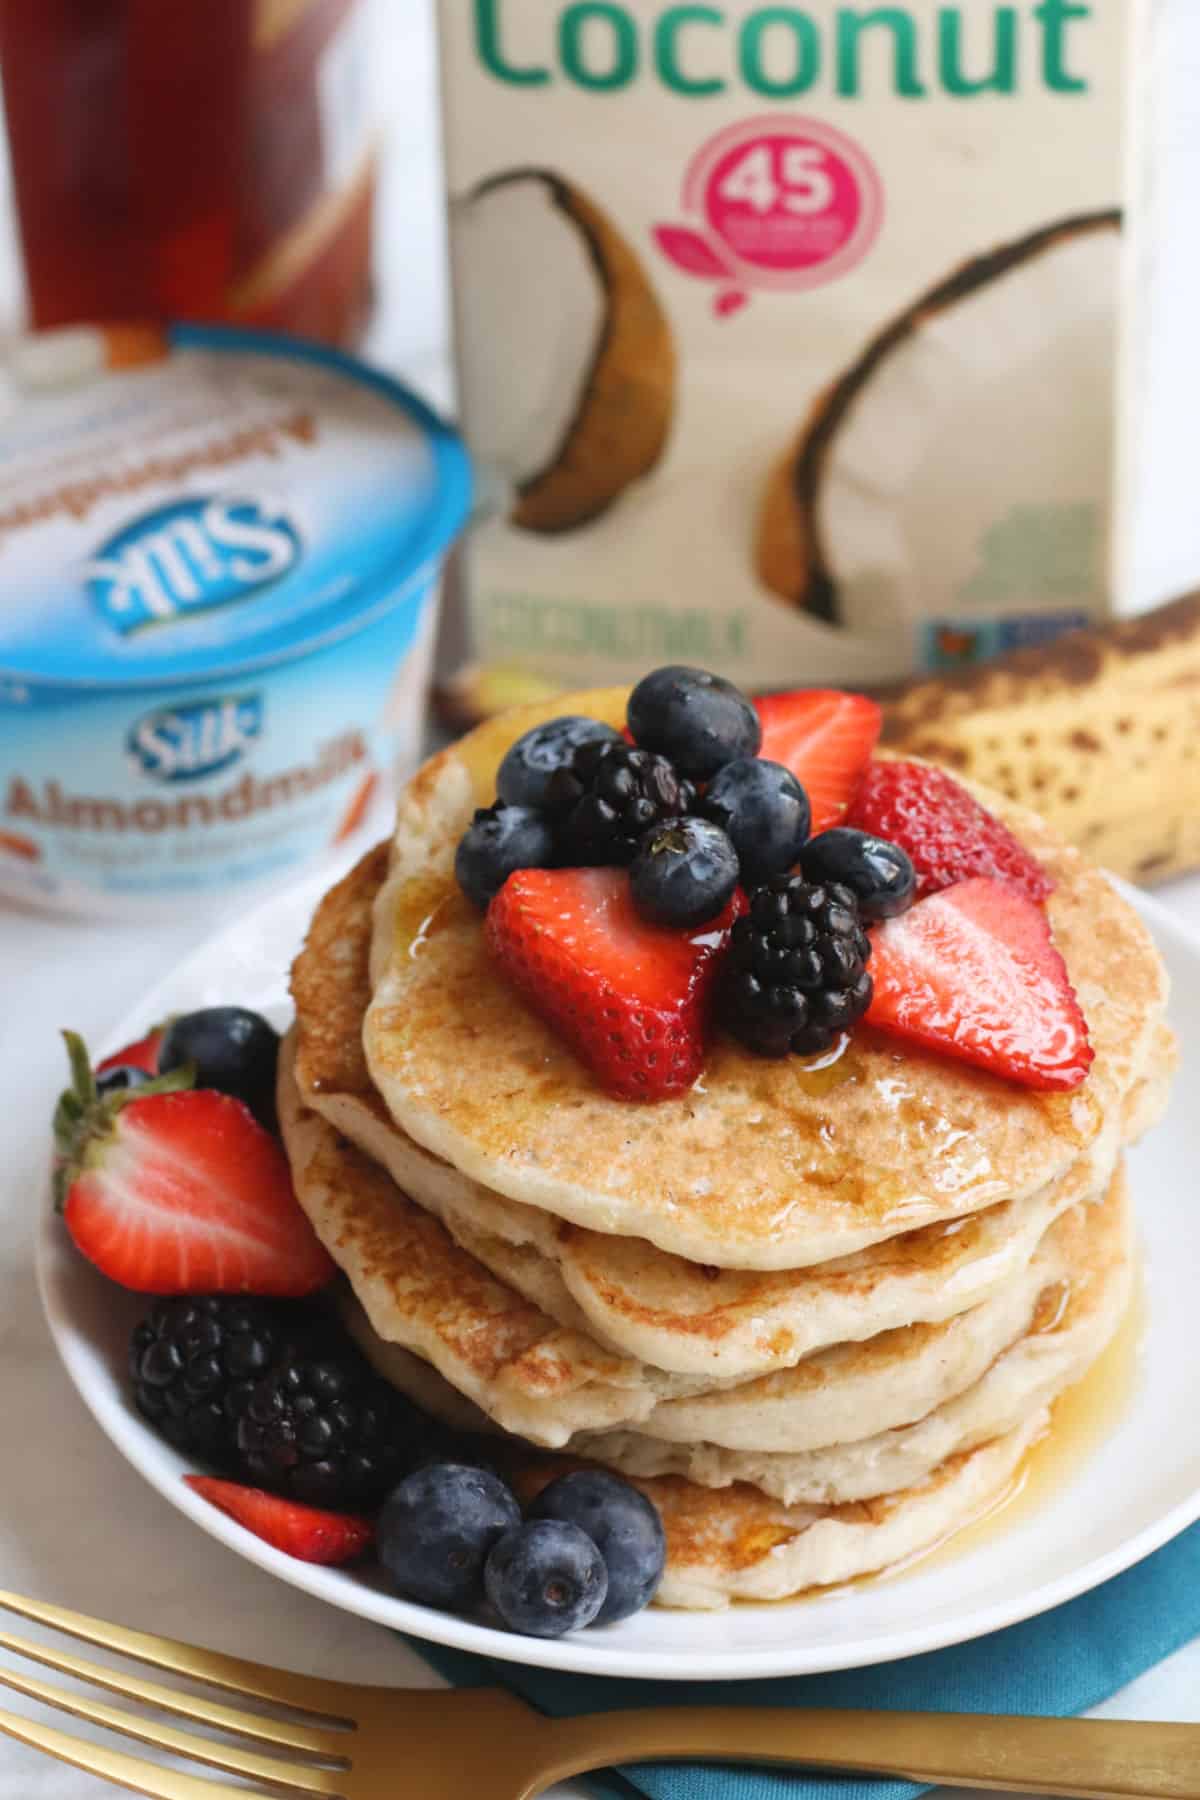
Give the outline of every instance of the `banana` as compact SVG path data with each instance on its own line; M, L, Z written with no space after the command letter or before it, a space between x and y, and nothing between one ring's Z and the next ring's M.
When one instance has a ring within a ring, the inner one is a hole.
M1150 885L1200 865L1200 592L1137 618L1065 636L1054 643L954 674L913 679L884 693L884 746L900 754L920 755L978 779L1041 813L1095 860L1137 882ZM551 694L559 684L517 668L474 666L438 691L439 711L446 728L459 731L506 706Z
M885 714L883 742L891 751L925 757L994 787L1037 811L1096 861L1136 882L1150 885L1200 865L1200 596L1200 591L1137 618L1070 634L1047 646L1023 651L979 668L911 681L882 695Z

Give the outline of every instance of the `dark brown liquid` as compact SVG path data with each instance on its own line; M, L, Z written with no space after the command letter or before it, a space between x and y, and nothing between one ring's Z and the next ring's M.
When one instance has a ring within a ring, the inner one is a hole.
M0 0L0 72L31 315L38 328L93 321L229 318L346 342L363 322L369 277L370 193L326 194L326 153L318 97L320 56L358 0L37 0Z

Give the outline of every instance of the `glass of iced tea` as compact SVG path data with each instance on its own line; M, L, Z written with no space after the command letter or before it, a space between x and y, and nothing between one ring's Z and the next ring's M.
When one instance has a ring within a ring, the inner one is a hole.
M376 152L368 90L367 5L364 0L16 0L0 0L0 70L31 324L41 328L82 321L149 317L236 321L342 343L354 341L367 321Z

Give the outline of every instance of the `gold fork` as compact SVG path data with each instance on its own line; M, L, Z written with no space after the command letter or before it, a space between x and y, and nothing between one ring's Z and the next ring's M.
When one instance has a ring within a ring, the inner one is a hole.
M0 1683L32 1699L186 1761L208 1766L252 1785L235 1787L109 1748L0 1709L0 1732L151 1800L242 1800L255 1791L328 1800L395 1800L400 1791L423 1800L533 1800L555 1781L620 1762L708 1760L902 1776L925 1783L1101 1800L1200 1800L1200 1725L719 1707L647 1709L560 1720L544 1718L505 1690L403 1691L305 1677L121 1627L0 1591L0 1608L95 1646L253 1702L267 1702L292 1716L248 1710L88 1662L63 1650L0 1633L0 1649L217 1735L203 1735L58 1688L31 1675L0 1666Z

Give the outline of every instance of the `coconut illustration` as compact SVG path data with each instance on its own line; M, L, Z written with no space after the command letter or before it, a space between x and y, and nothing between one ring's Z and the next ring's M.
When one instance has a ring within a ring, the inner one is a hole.
M506 483L511 523L534 533L566 533L596 518L660 459L669 434L674 406L676 360L671 328L643 264L608 216L580 189L546 169L517 168L489 179L451 209L451 238L456 277L456 324L463 411L467 438L476 456Z
M1012 537L1037 509L1027 503L1038 482L1110 453L1105 417L1090 418L1106 391L1095 370L1115 363L1122 214L1106 211L1061 220L966 262L883 327L850 366L818 396L796 440L769 475L758 522L755 561L760 580L780 598L822 620L865 628L902 584L913 585L957 530L965 541L975 522L961 515L984 504L993 519L1013 521ZM997 566L1005 559L1001 533L992 532ZM1002 581L993 568L978 575L978 584Z

